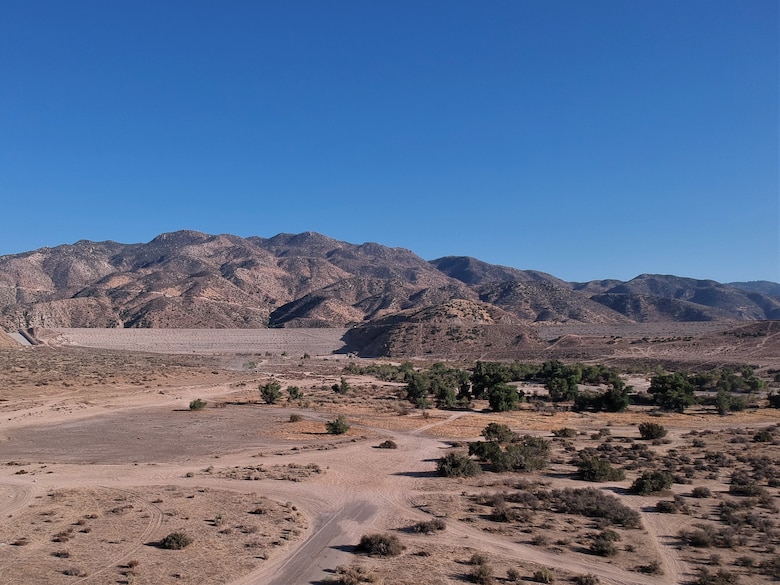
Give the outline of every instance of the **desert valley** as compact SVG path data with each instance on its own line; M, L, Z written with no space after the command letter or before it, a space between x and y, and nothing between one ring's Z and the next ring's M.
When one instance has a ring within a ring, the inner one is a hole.
M353 245L311 233L262 239L177 232L142 245L84 242L0 258L0 514L0 583L296 585L310 583L454 584L459 583L692 584L772 583L780 580L780 294L773 283L721 283L658 275L641 275L631 281L568 283L546 273L490 265L471 258L452 257L426 262L410 251L373 244Z

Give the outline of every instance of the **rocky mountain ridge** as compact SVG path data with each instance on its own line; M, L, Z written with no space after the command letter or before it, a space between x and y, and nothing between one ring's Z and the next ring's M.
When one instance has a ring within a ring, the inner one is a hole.
M383 332L404 322L406 328L439 329L459 315L457 324L482 328L499 326L512 330L511 339L531 339L520 329L531 322L618 323L672 321L751 320L780 319L780 298L762 291L774 292L773 283L731 285L674 276L641 275L627 282L612 280L569 283L543 272L492 265L470 257L446 257L428 262L407 249L387 247L376 243L352 244L312 232L278 235L271 238L210 235L190 230L163 234L144 244L86 241L0 257L0 325L9 330L44 327L256 328L261 327L347 327L380 324ZM488 320L471 315L502 315Z

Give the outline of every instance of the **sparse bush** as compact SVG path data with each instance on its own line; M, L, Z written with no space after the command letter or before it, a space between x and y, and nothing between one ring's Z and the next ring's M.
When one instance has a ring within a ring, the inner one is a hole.
M87 576L87 573L83 570L79 568L74 567L70 567L62 571L62 575L79 577L83 578Z
M291 414L289 418L289 422L292 423L300 422L304 418L299 414Z
M659 439L665 437L668 432L666 428L659 424L650 422L644 422L639 425L639 431L642 439L649 440Z
M606 530L596 536L590 544L589 549L591 553L600 556L613 556L617 554L618 550L614 542L620 539L619 535L615 532L611 530Z
M345 377L341 377L339 384L333 384L331 388L334 392L338 394L343 395L347 394L351 388Z
M469 575L471 580L479 585L493 585L495 582L492 567L486 563L482 563L473 567Z
M655 560L648 563L650 564L638 566L636 570L641 573L653 575L659 575L664 573L663 569L660 562Z
M288 386L287 389L289 400L296 400L304 398L304 394L298 386Z
M581 575L575 577L573 581L574 581L575 585L600 585L600 580L596 576L591 574Z
M709 498L712 494L710 489L704 486L698 486L694 488L691 493L691 496L695 498Z
M564 438L572 438L576 436L577 432L576 430L572 428L564 427L564 428L553 430L552 433L555 437Z
M344 566L338 566L335 571L336 575L335 578L332 578L325 581L327 583L331 583L335 585L358 585L361 583L372 583L376 581L376 576L369 572L365 568L357 566L350 567Z
M693 585L738 585L740 581L738 575L722 569L720 569L715 573L711 573L706 568L701 570L699 577L693 582Z
M435 518L435 519L428 521L419 522L412 527L413 531L418 533L429 534L438 531L442 531L446 529L446 523L443 519L439 518Z
M546 584L551 584L555 582L554 574L551 569L547 568L542 568L534 572L533 581Z
M185 548L193 542L193 539L184 532L174 532L169 534L161 540L160 540L158 544L160 548L172 550L179 550Z
M326 429L328 434L332 434L337 435L343 434L349 431L350 427L343 415L338 415L338 417L334 420L326 423Z
M753 442L767 442L769 443L773 442L773 436L769 431L765 430L759 430L753 437Z
M589 547L590 552L595 555L607 557L616 555L618 551L616 546L610 541L600 538L596 538L591 543Z
M480 474L482 470L478 463L470 459L466 454L454 452L446 455L437 461L437 471L439 475L446 477L472 477Z
M206 406L207 404L208 403L200 399L195 399L189 403L189 409L192 411L196 411L203 410Z
M362 536L356 550L364 552L370 555L383 556L396 556L400 555L403 549L397 536L386 534L374 534Z
M397 445L394 441L390 440L386 440L378 445L377 448L384 449L397 449Z

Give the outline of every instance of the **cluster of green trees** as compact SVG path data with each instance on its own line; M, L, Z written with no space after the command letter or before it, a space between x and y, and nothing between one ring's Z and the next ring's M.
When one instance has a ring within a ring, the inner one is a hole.
M661 409L683 413L687 407L697 403L714 405L720 414L744 410L749 401L736 393L752 393L766 388L766 382L754 374L753 367L745 366L738 370L725 367L710 371L690 374L684 372L660 373L652 377L649 392ZM709 393L710 396L697 397L696 392Z
M471 371L436 362L428 370L416 370L409 361L399 366L388 364L375 364L364 366L349 363L344 372L356 375L370 374L387 381L402 381L406 383L406 398L419 408L428 408L434 404L440 408L457 408L468 407L474 399L488 400L492 411L511 411L526 399L524 392L511 382L532 382L545 385L551 402L573 402L574 410L622 412L630 405L633 388L625 385L617 369L601 364L589 365L579 363L565 364L557 359L538 364L477 361ZM745 366L737 369L725 367L706 372L692 374L683 372L659 372L652 377L649 391L653 400L662 410L682 412L691 405L698 403L713 405L721 414L746 409L749 400L743 395L766 388L766 383L756 375L752 367ZM770 406L780 407L780 395L769 393ZM581 386L604 387L598 390L583 390Z
M439 362L426 371L405 370L404 380L407 384L407 398L421 408L429 407L432 396L438 407L450 408L467 406L472 399L486 399L494 411L509 411L525 400L524 392L510 382L531 381L544 384L552 401L575 400L575 408L581 409L604 410L615 412L625 410L629 403L628 392L632 389L625 386L616 370L603 365L564 364L556 359L539 364L509 363L477 361L472 371L449 367ZM580 393L579 384L607 385L607 391Z

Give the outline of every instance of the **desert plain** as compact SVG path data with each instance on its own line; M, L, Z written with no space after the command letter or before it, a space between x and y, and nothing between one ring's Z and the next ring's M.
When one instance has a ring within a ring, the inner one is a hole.
M315 583L449 584L550 582L591 584L772 583L780 578L777 549L780 544L780 410L768 407L762 394L746 410L722 416L709 407L693 407L682 413L661 413L651 404L632 405L626 412L575 412L569 407L531 399L510 412L494 412L481 399L464 409L417 409L405 399L404 384L344 369L391 361L361 359L343 351L343 330L61 330L44 332L42 345L27 348L4 342L0 354L0 584L174 584L291 585ZM772 385L770 371L780 370L776 322L761 335L717 336L715 329L677 323L674 331L549 330L547 351L518 360L556 359L618 365L626 382L642 395L658 367L697 370L749 364ZM487 472L468 478L438 476L436 463L449 452L466 452L490 422L551 442L550 465L532 472ZM625 470L625 479L595 483L579 479L575 458L584 449L594 450ZM628 489L643 472L664 469L676 482L662 492L640 495ZM356 547L364 535L390 536L402 549L394 556L364 554ZM663 440L642 440L637 426L648 421L661 424L669 431ZM274 405L263 401L258 388L275 380L282 386L282 398ZM341 414L350 426L346 433L329 435L326 425ZM190 544L179 549L165 548L166 535L185 534ZM588 497L602 503L598 513L570 501ZM747 477L752 491L734 490L735 474ZM522 383L526 396L544 395L543 387ZM332 390L343 378L350 388L344 395ZM612 548L602 555L593 543L609 541ZM414 367L427 368L433 360L417 359ZM298 398L288 397L289 386L300 389ZM189 408L198 399L206 408ZM390 440L396 448L378 448Z

